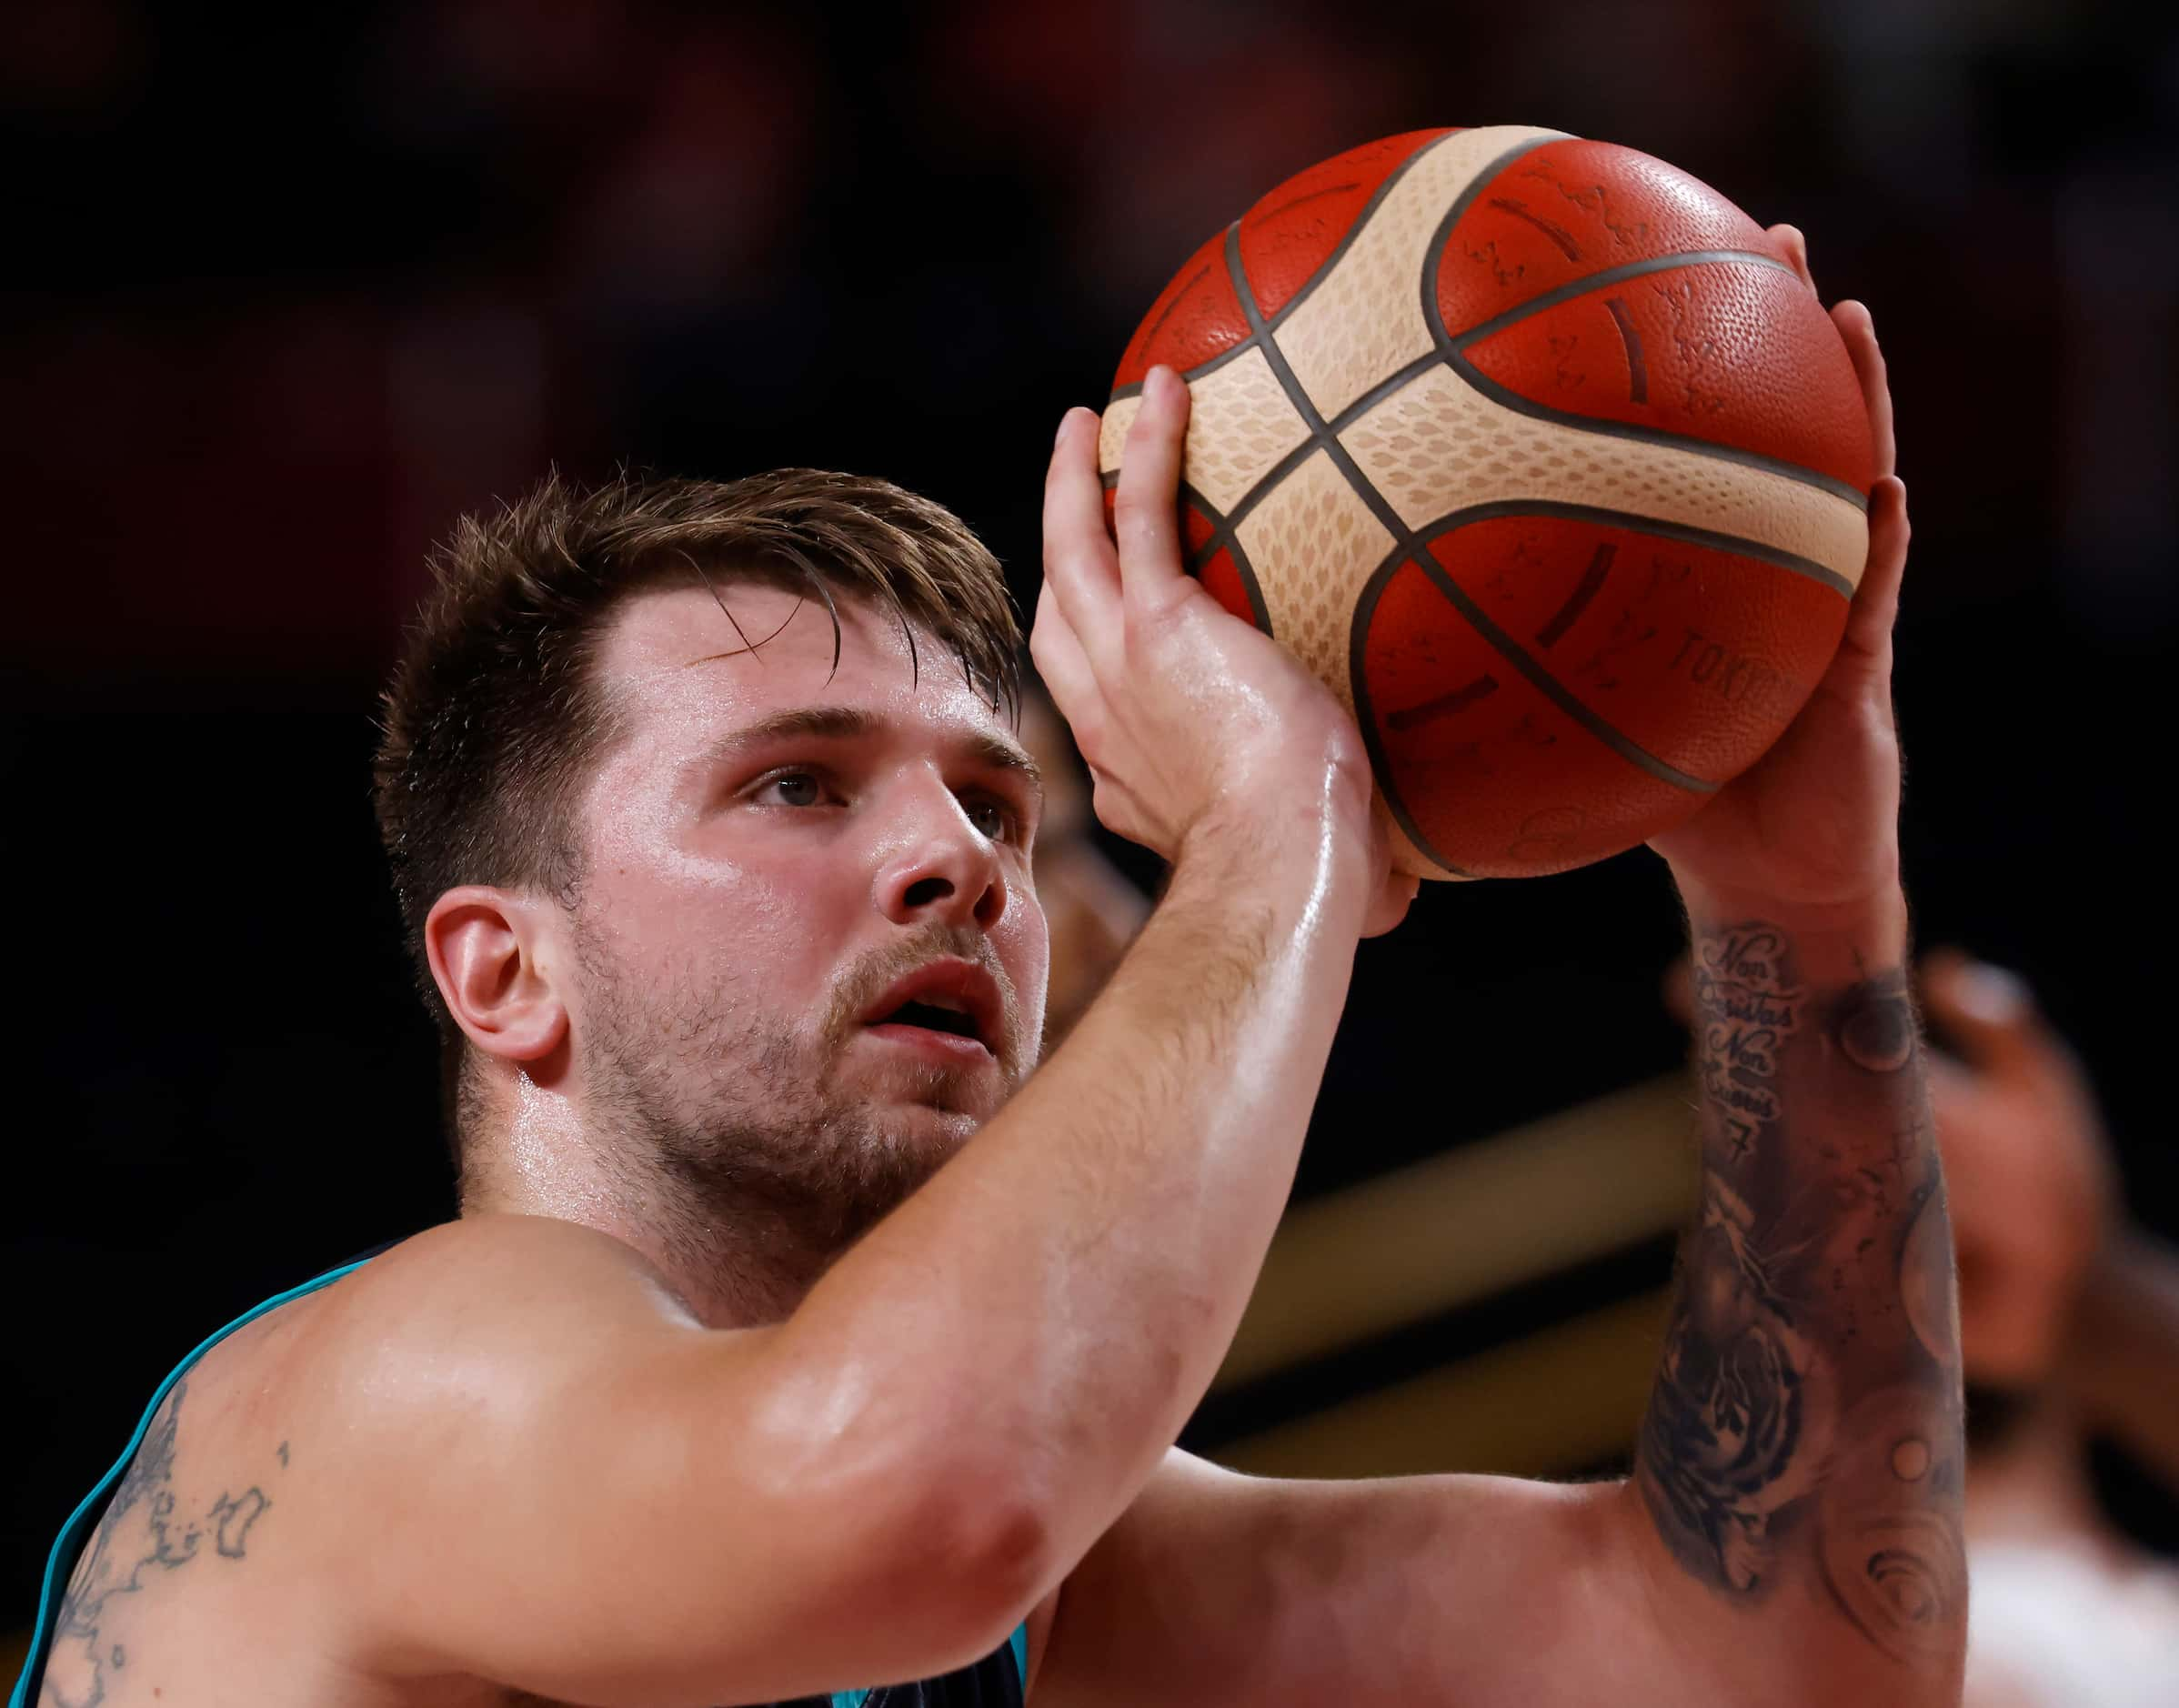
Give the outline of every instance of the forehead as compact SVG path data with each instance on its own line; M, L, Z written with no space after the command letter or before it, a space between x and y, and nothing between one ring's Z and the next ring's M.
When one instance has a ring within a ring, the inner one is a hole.
M628 599L605 634L595 666L604 696L658 735L680 728L698 739L784 711L818 704L855 707L902 726L926 725L933 731L1005 731L1005 719L967 678L952 649L921 627L916 630L913 651L900 621L863 599L833 590L839 622L837 641L831 611L817 595L759 582L720 581L717 597L703 586L648 591Z

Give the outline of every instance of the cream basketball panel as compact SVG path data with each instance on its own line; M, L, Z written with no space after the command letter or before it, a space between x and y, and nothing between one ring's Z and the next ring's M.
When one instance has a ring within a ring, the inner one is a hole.
M1240 356L1189 382L1190 412L1184 450L1184 480L1223 517L1277 464L1308 437L1309 427L1286 394L1260 347L1249 347ZM1107 411L1100 442L1100 471L1119 467L1127 433L1140 410L1140 396L1116 400Z
M1811 560L1857 586L1866 559L1867 521L1862 508L1833 492L1770 470L1700 451L1541 420L1487 397L1447 367L1431 367L1356 420L1339 437L1361 470L1409 527L1421 529L1455 510L1484 504L1527 501L1591 506L1725 535Z
M1185 479L1223 516L1266 474L1309 437L1309 427L1287 395L1260 347L1250 347L1243 355L1190 382L1190 413L1185 449Z
M1327 453L1320 449L1267 493L1238 525L1235 535L1254 572L1273 635L1332 688L1351 713L1355 709L1347 668L1352 619L1362 588L1391 550L1394 540Z
M1361 395L1431 349L1434 338L1422 309L1421 288L1432 240L1451 206L1491 163L1522 142L1543 142L1563 133L1527 126L1493 126L1452 133L1421 150L1351 238L1347 248L1278 326L1271 336L1320 415L1329 420Z

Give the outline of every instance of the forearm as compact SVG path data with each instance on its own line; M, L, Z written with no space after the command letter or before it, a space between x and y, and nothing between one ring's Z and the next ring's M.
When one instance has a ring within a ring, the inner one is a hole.
M1755 1654L1834 1653L1879 1700L1952 1702L1965 1634L1965 1575L1960 1532L1963 1446L1950 1232L1905 964L1905 906L1894 889L1876 906L1795 918L1746 898L1691 889L1703 1201L1683 1249L1665 1351L1639 1447L1636 1478L1650 1518L1676 1562L1732 1612L1722 1635Z
M1346 990L1362 904L1346 852L1329 825L1206 835L1182 849L1164 899L1108 987L1055 1055L956 1160L839 1263L788 1324L788 1345L818 1368L850 1371L889 1430L925 1418L935 1451L978 1463L992 1487L1032 1502L1055 1554L1071 1560L1111 1522L1177 1435L1230 1338L1280 1212Z
M2179 1251L2145 1234L2131 1231L2112 1236L2092 1269L2074 1314L2064 1375L2094 1423L2110 1431L2174 1490L2179 1490Z

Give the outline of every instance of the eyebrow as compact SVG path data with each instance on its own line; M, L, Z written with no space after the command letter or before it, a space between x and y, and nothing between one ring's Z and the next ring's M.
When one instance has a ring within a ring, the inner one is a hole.
M865 709L849 707L814 707L778 712L737 729L721 739L715 748L716 754L728 756L779 741L798 738L840 739L865 738L884 732L887 720ZM1039 791L1044 784L1039 768L1027 751L1016 742L988 730L973 730L957 737L954 745L972 760L987 769L1019 774Z

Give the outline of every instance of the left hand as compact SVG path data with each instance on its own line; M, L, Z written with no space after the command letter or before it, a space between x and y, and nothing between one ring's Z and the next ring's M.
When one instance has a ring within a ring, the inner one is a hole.
M1692 819L1649 843L1668 860L1684 893L1692 887L1816 912L1847 911L1894 891L1898 879L1897 822L1903 771L1891 695L1892 635L1909 539L1904 486L1896 477L1893 410L1884 364L1866 306L1846 300L1831 310L1862 384L1874 443L1876 475L1869 502L1869 554L1838 652L1789 728L1756 764L1717 791ZM1804 243L1797 229L1772 227L1812 291Z

